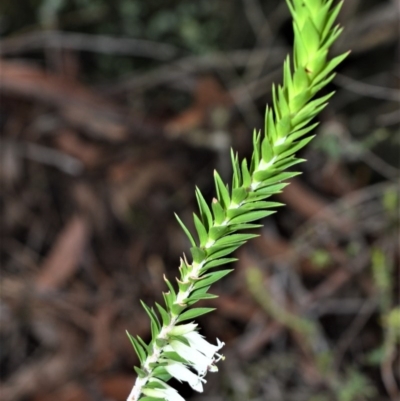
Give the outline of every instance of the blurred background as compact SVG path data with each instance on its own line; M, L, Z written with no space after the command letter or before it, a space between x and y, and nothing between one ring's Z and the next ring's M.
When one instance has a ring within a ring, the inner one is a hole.
M194 188L197 184L209 201L213 195L212 169L216 168L227 181L230 176L229 150L231 146L243 157L250 155L252 128L262 128L265 105L270 99L272 82L280 83L282 62L291 49L292 29L286 2L279 0L2 0L0 4L0 42L1 212L0 395L2 401L124 401L136 377L131 366L138 363L124 330L149 340L149 321L138 300L160 303L164 273L172 280L176 276L179 256L190 247L174 217L176 211L189 226L195 206ZM217 337L226 342L225 359L218 374L209 374L205 394L194 394L188 387L175 383L186 398L193 401L399 401L399 221L400 89L398 0L345 0L339 22L346 28L332 53L353 50L328 89L338 92L320 116L316 139L300 155L309 161L301 166L303 174L275 199L288 205L266 220L260 236L236 252L235 271L212 288L219 298L203 304L218 308L215 312L199 319L203 333L211 341Z

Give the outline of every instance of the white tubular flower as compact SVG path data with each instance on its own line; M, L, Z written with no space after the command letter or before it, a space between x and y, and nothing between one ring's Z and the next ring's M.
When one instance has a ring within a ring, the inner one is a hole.
M188 361L191 366L202 376L204 376L208 369L208 366L212 365L213 359L208 358L203 354L195 349L188 346L179 341L175 340L163 349L166 351L175 351L179 356Z
M185 401L185 399L181 396L179 394L176 390L164 382L155 378L151 378L150 381L159 383L164 387L162 388L144 388L142 389L142 393L147 396L157 398L168 401Z
M191 346L201 352L209 358L213 357L215 355L219 355L215 353L222 348L225 344L218 339L217 340L217 345L213 345L206 341L203 336L201 336L197 331L193 331L186 334L185 337L189 342Z
M203 384L201 383L206 383L206 380L192 372L183 364L179 362L170 362L165 368L168 372L170 374L179 381L186 381L195 391L199 392L203 392Z
M223 347L224 343L217 339L217 345L213 345L209 343L195 330L189 331L189 328L194 327L191 325L182 325L180 330L180 332L186 331L186 333L182 336L186 338L190 345L189 346L177 340L172 340L169 346L165 347L164 351L174 351L184 359L197 371L200 376L204 376L208 370L212 372L218 371L218 368L214 364L214 362L219 360L223 357L216 352ZM216 360L215 356L219 357Z

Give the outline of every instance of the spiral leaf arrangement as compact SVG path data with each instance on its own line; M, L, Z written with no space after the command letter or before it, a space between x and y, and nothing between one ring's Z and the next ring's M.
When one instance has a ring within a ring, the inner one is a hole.
M223 357L216 352L224 345L217 339L217 345L210 344L197 332L197 324L190 322L196 317L211 312L213 308L190 308L198 301L217 297L207 292L211 285L233 270L214 270L236 260L229 255L256 235L242 232L262 226L256 222L272 214L280 204L266 199L280 192L288 184L284 182L300 173L287 169L305 160L297 158L295 154L312 140L310 133L318 124L311 121L326 105L333 92L318 98L314 96L334 78L334 69L346 58L348 52L329 60L328 51L343 29L334 24L342 4L334 5L334 0L286 0L293 19L294 37L294 47L293 62L288 55L283 68L283 85L273 86L273 106L266 109L264 133L255 130L253 134L253 153L249 164L245 158L240 162L237 154L231 151L233 177L231 187L225 184L218 173L214 172L216 195L209 206L198 187L196 191L199 213L193 215L196 238L176 215L177 219L191 244L191 262L184 255L179 266L180 276L177 280L177 288L164 276L169 291L163 294L166 305L155 304L155 308L142 304L150 319L152 339L148 345L139 337L128 335L141 363L140 368L135 367L138 377L127 401L184 401L177 391L166 383L171 377L187 382L197 391L202 391L206 373L217 370L216 362Z

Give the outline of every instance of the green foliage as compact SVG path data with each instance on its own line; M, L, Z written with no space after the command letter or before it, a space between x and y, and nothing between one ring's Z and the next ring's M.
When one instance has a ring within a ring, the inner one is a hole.
M347 374L345 382L341 384L337 391L338 401L356 401L364 399L367 400L372 400L376 395L376 391L375 387L371 384L367 377L362 374L358 371L354 370L349 370Z
M292 16L295 36L293 63L287 58L284 64L284 84L273 88L273 105L266 110L264 133L255 131L253 135L253 154L250 161L244 160L240 162L237 154L231 152L233 177L231 187L225 184L218 173L214 173L216 196L209 207L200 191L196 189L199 214L194 216L195 236L177 216L178 221L191 243L192 263L184 256L181 261L177 290L165 279L169 291L164 293L165 307L157 306L161 316L162 325L154 310L143 304L151 323L152 339L147 346L129 336L141 362L138 380L128 400L137 401L143 392L157 399L181 400L162 380L165 369L156 374L159 367L166 366L171 362L165 353L174 350L187 361L181 365L198 369L200 381L204 375L196 365L197 361L191 361L189 352L185 347L190 343L188 333L195 328L176 324L210 312L212 308L199 308L187 310L188 306L200 299L207 299L209 286L230 272L226 270L210 272L210 269L230 262L229 255L255 235L240 232L259 226L254 223L272 214L279 205L265 200L280 191L288 184L283 182L300 173L286 170L303 161L294 155L314 138L310 133L316 124L309 124L325 106L332 93L315 99L315 94L333 79L336 66L346 57L347 53L328 60L328 50L342 29L334 25L341 4L333 7L331 0L287 0ZM154 391L147 390L155 383L162 387ZM191 379L189 373L181 373L186 379L189 383ZM182 335L171 335L175 330L182 330Z

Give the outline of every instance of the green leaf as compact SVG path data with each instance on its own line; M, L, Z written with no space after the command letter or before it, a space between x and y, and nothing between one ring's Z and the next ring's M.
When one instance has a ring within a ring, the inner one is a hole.
M240 242L237 242L239 243L235 243L235 245L229 247L223 246L214 246L208 249L208 252L210 252L209 256L207 256L207 260L210 261L221 258L224 256L231 254L244 243Z
M198 235L200 245L203 246L207 243L208 237L208 235L206 229L196 214L194 213L193 215L195 227Z
M317 122L305 128L292 132L289 136L290 140L294 141L305 135L314 129L320 124Z
M286 183L279 183L281 184L277 184L269 186L264 188L260 188L256 190L254 199L258 195L260 195L266 198L266 197L271 195L280 193L288 184Z
M251 176L249 170L248 171L247 161L248 160L244 159L242 161L242 175L243 185L245 188L250 186L251 184Z
M307 18L303 27L301 31L302 38L307 50L309 56L309 60L312 60L315 56L317 54L320 43L320 37L319 33L314 24L311 18Z
M155 342L158 347L161 348L167 345L168 343L169 342L165 339L162 339L159 338L155 339Z
M244 205L239 208L233 209L229 209L227 212L227 218L231 220L232 219L236 217L246 213L247 211L247 207L246 209L245 205Z
M232 263L238 260L237 258L220 258L222 259L217 259L210 261L205 264L204 269L209 269L217 267L225 264Z
M188 362L177 353L172 351L164 351L163 354L164 357L169 360L179 362L186 363Z
M211 312L217 308L194 308L189 310L188 310L183 313L178 317L177 322L179 323L183 321L190 320L200 316L208 313Z
M230 198L228 190L223 182L221 178L216 170L214 170L214 176L216 191L217 189L217 194L218 198L222 205L224 209L228 208L230 204Z
M163 323L164 326L168 326L170 322L170 316L168 313L162 306L157 303L155 303L156 306L161 316Z
M241 177L240 166L237 153L235 154L232 148L231 151L231 158L233 175L232 182L232 190L236 189L236 188L240 187L241 183Z
M283 138L287 136L291 129L291 119L289 115L287 115L278 121L278 122L276 126L277 134L278 138Z
M205 258L206 256L206 252L204 249L197 247L192 247L191 249L190 247L190 252L191 252L193 259L194 262L198 263L202 262Z
M270 162L274 155L273 148L268 137L266 136L265 136L262 142L261 148L262 158L265 163L266 163Z
M232 190L232 200L235 204L239 205L243 201L246 199L248 193L244 187L240 187Z
M176 293L174 288L169 280L164 276L164 280L166 283L170 291L170 293L173 299L173 302L176 298Z
M302 174L302 172L294 172L290 171L288 172L284 172L268 179L264 181L263 180L262 186L268 186L276 183L277 182L286 181L294 177ZM275 211L271 212L273 213L277 212Z
M261 133L256 131L254 128L253 135L253 153L252 155L251 166L256 166L259 164L260 160L260 141ZM251 167L251 170L253 170L253 167Z
M295 67L297 68L301 66L303 66L302 67L306 65L309 58L308 55L307 48L303 40L303 38L300 32L299 26L295 23L294 22L293 27L295 35L295 44L294 48L295 58Z
M312 96L310 91L308 88L302 91L294 97L290 99L290 108L292 113L294 114L298 112L310 99Z
M308 66L307 66L310 71L309 74L312 80L320 73L326 64L326 63L328 52L327 50L320 50L318 55L313 59L309 62Z
M294 144L290 149L284 152L279 155L279 158L285 158L292 155L305 146L316 136L314 135L307 137L302 139Z
M207 294L201 294L193 295L188 298L187 305L191 306L201 300L212 299L218 298L218 296L213 294L209 294L205 293Z
M146 350L147 354L150 354L152 350L151 344L146 344L140 336L138 334L137 339L138 341L145 350Z
M329 4L326 5L322 7L321 6L317 7L318 12L317 10L315 17L313 19L314 24L316 28L320 35L321 41L323 38L323 32L329 13Z
M262 226L261 224L249 223L243 223L239 224L232 224L231 226L234 230L235 231L248 230L261 228Z
M230 221L234 224L246 223L254 221L259 220L274 213L275 212L269 211L256 211L252 212L249 212L240 216L236 217Z
M323 68L321 72L315 77L313 81L313 85L314 85L320 82L332 72L340 63L344 61L344 60L350 53L351 52L347 52L345 53L340 55L329 61L325 68Z
M152 338L155 339L159 333L161 329L161 325L159 321L157 316L154 311L147 306L141 299L140 301L142 305L149 317L151 322L151 326Z
M221 237L228 234L233 231L233 228L230 226L225 225L227 226L215 226L210 229L209 236L210 239L215 241L216 240Z
M206 294L210 288L210 286L207 286L203 287L194 291L192 295L196 295L196 296L200 294Z
M135 366L134 365L134 369L140 378L142 378L147 377L147 375L145 371Z
M305 161L305 159L302 159L296 158L292 156L281 160L276 163L275 166L277 170L285 170L293 166L294 165L301 163Z
M175 296L170 292L164 293L164 292L162 293L167 309L171 311L172 309L172 307L176 298L176 296Z
M343 1L340 1L337 5L329 14L329 16L325 25L324 29L322 33L322 38L324 39L328 36L329 32L331 32L333 24L334 24L336 20L341 8L343 4Z
M176 213L175 212L175 216L182 228L185 233L189 239L190 242L192 246L196 246L196 244L193 237L188 229L184 224Z
M218 295L207 293L203 294L198 294L192 295L189 299L189 301L199 300L214 299L219 297Z
M280 86L279 85L278 90L279 108L282 119L286 116L289 118L290 112L289 104L285 94L284 90L285 89Z
M218 225L222 223L225 219L225 212L218 200L214 198L212 202L212 208L214 216L215 222Z
M274 143L277 139L274 114L273 115L272 109L267 107L266 109L265 116L265 136L269 137L272 143Z
M172 377L166 370L164 366L156 366L153 371L153 375L159 379L165 382L171 379ZM164 364L166 362L161 362L161 364Z
M171 335L168 337L172 340L179 341L188 346L190 346L190 344L188 340L185 336L177 335ZM176 321L179 322L179 320ZM188 310L187 312L189 312Z
M147 382L145 386L144 387L144 388L155 389L160 389L164 388L164 386L158 382L154 381L150 381L152 382Z
M211 211L200 190L196 186L196 196L198 204L201 217L203 222L207 229L207 230L211 228L213 223L213 220Z
M201 287L209 286L215 282L219 280L234 270L232 269L225 269L227 270L223 270L214 272L207 274L200 279L195 283L193 288L196 289L203 288Z
M301 67L300 67L296 69L296 70L293 77L293 83L296 95L304 91L309 85L309 78L305 70L305 68Z
M249 239L254 238L260 236L257 234L231 234L233 235L226 236L216 241L215 244L216 245L220 246L225 245L227 246L232 245L237 242L243 242L248 240Z
M285 60L284 63L284 69L283 67L284 75L283 80L284 84L284 88L288 88L287 89L289 100L293 95L293 82L290 64L290 56L288 55Z
M127 331L126 332L126 333L137 355L141 364L143 364L147 357L146 351L145 350L133 336Z

